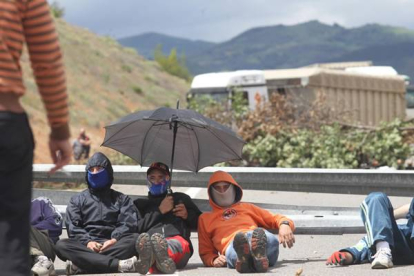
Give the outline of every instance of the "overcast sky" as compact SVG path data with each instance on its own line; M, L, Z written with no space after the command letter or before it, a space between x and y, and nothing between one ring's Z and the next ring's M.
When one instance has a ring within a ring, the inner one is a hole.
M65 19L70 23L87 28L99 34L112 36L117 38L150 32L156 32L179 37L193 39L199 39L214 42L221 42L229 39L253 27L274 25L281 24L290 25L316 19L322 22L330 24L337 23L346 27L356 27L369 23L377 23L396 26L406 27L414 30L414 0L272 0L49 0L49 2L58 2L65 10Z

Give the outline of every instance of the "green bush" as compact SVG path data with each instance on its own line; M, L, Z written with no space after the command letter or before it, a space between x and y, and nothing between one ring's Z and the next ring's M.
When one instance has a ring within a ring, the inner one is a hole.
M50 8L53 16L56 18L61 18L63 17L65 13L65 9L58 4L60 3L54 2L50 5Z
M132 86L132 89L136 94L141 95L143 94L143 90L138 86L134 86L136 85Z
M161 43L159 44L154 51L154 59L161 67L164 70L172 75L176 76L183 79L187 81L191 81L191 76L188 69L186 65L186 59L184 54L182 54L181 58L177 58L177 52L175 48L172 49L168 57L163 54Z
M409 157L412 153L408 144L403 143L401 127L401 122L397 120L389 124L385 124L378 130L367 132L359 130L344 130L339 125L325 126L321 127L320 131L304 129L289 132L283 131L274 136L270 135L260 136L246 145L244 149L244 154L247 160L250 165L273 167L316 168L359 168L366 165L375 167L380 166L387 166L397 168L402 168L403 161Z

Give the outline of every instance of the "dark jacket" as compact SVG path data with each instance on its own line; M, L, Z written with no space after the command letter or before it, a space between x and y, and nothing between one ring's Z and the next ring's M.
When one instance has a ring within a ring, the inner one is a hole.
M90 241L103 242L112 238L119 240L126 234L137 232L138 215L135 207L129 197L110 188L113 180L113 172L111 164L105 155L101 153L95 153L89 160L85 170L93 166L101 166L107 169L110 179L110 184L103 189L95 190L90 188L72 197L67 208L66 215L66 225L69 238L75 238L85 245Z
M148 232L151 236L154 233L162 233L166 237L171 237L179 235L186 239L190 243L191 251L193 251L190 239L191 230L197 230L198 218L200 216L201 212L189 196L183 193L176 192L172 194L174 201L174 205L181 203L183 203L187 209L188 215L186 220L175 216L171 211L163 215L159 210L159 206L166 195L166 193L159 196L154 196L149 193L147 198L139 198L133 201L136 207L137 207L141 218L138 223L138 233Z

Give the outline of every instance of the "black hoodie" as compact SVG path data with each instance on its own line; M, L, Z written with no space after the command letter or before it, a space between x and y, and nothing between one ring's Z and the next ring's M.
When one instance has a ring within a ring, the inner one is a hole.
M187 210L188 216L186 220L176 216L171 211L163 215L159 210L159 206L167 194L167 192L157 197L148 192L148 198L140 198L133 201L138 210L142 219L138 222L138 233L147 232L151 235L154 233L160 233L167 237L172 237L177 235L181 236L189 242L192 253L193 249L190 238L191 230L197 230L198 217L200 216L201 212L197 206L187 194L176 192L172 194L175 206L176 204L183 203Z
M134 205L129 197L110 188L113 181L113 171L112 166L109 160L104 154L97 152L87 161L85 178L88 185L87 174L89 168L95 166L101 166L107 170L109 177L109 183L105 188L96 190L91 188L87 189L72 197L67 207L66 216L66 225L69 238L75 238L85 245L90 241L103 242L113 238L120 240L123 235L136 232L138 220L138 215Z

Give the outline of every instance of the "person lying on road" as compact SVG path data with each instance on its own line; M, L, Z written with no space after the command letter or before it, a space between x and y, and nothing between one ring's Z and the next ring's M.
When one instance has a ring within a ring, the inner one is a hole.
M413 227L414 209L414 198L412 202L394 210L392 205L387 195L383 193L376 192L368 195L361 205L361 214L365 227L367 235L360 240L356 245L334 252L327 260L326 265L347 265L371 262L371 269L383 269L392 268L394 264L405 265L414 264L414 231ZM396 220L404 217L408 220L406 224L397 225Z

